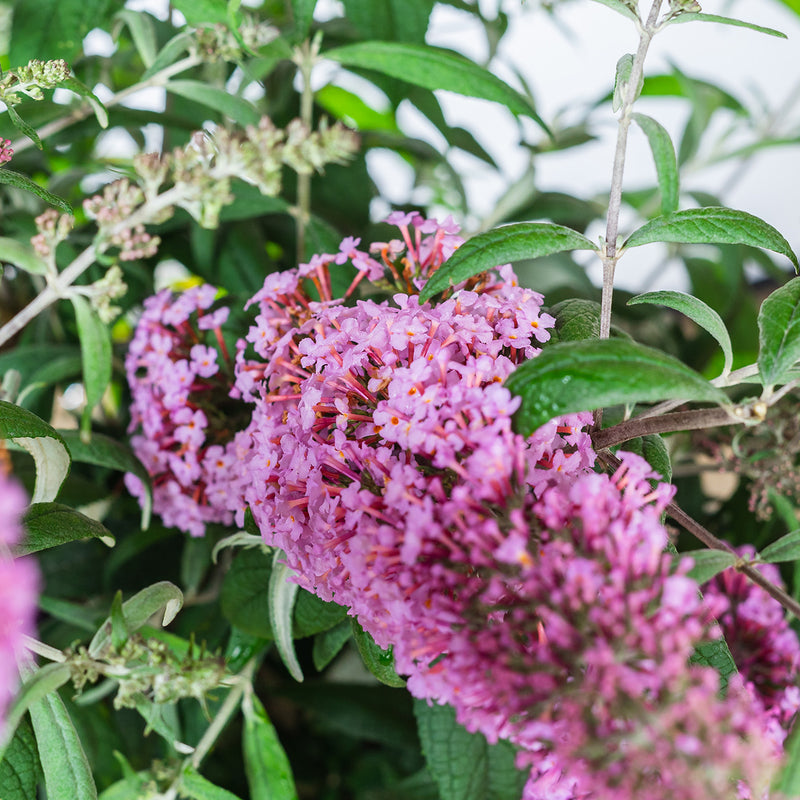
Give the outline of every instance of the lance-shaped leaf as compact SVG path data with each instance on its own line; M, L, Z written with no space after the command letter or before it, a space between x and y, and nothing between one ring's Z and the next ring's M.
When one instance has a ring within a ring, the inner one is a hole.
M706 549L695 551L681 552L678 557L678 561L688 556L694 561L693 565L688 575L699 584L703 584L719 573L732 566L738 561L738 557L735 553L719 550Z
M92 412L101 400L111 378L112 368L112 345L108 325L101 320L98 314L84 297L73 294L70 298L74 306L80 343L83 368L83 382L86 395L86 405L82 416L81 427L84 438L88 438L90 432Z
M647 136L654 159L661 196L661 205L663 214L669 214L676 211L678 207L679 191L679 175L675 150L669 134L663 126L654 119L644 114L634 113L632 117Z
M293 573L283 560L284 554L277 549L274 556L268 586L269 608L269 618L278 651L284 664L293 678L299 682L303 681L304 677L295 651L293 637L293 613L299 585L289 579Z
M9 440L30 453L36 463L36 479L32 502L48 502L54 499L69 471L71 460L65 441L55 429L30 411L5 401L0 401L0 440Z
M165 84L166 90L172 93L193 101L226 115L242 126L259 124L260 115L252 103L217 87L195 80L171 80Z
M43 260L30 245L11 238L4 237L0 237L0 252L3 262L12 264L16 267L25 271L31 274L37 274L44 275L47 271L47 266Z
M711 14L687 12L678 15L670 21L670 24L696 21L707 22L712 22L746 28L777 37L787 39L787 35L780 31L733 18Z
M155 614L163 610L163 625L169 624L183 605L183 595L180 589L169 581L161 581L146 587L122 604L122 612L129 635L139 629ZM91 657L96 657L110 644L113 626L112 620L109 616L100 627L89 644L88 651Z
M782 375L800 359L800 278L794 278L770 294L763 302L758 314L759 344L758 364L762 382L765 388L770 387L780 380Z
M35 195L48 204L60 209L63 213L72 214L72 208L65 200L43 188L26 176L5 168L0 168L0 183L12 186L29 192Z
M238 796L227 790L213 783L198 773L194 767L190 765L185 767L181 777L180 796L192 800L241 800Z
M115 542L113 534L101 523L68 506L58 503L33 503L25 514L24 521L26 537L14 550L16 555L25 555L54 547L63 544L88 538L97 538L108 546L113 546Z
M60 430L59 432L64 440L74 461L113 469L134 474L141 482L145 489L141 526L143 530L149 527L152 508L152 491L151 478L145 467L127 446L103 434L93 433L90 442L84 441L76 430Z
M394 659L392 649L386 650L381 649L371 636L366 632L355 619L351 619L354 641L366 667L380 682L392 687L403 687L407 684L404 679L397 675L394 666Z
M680 211L653 219L634 232L625 243L626 248L657 242L667 242L685 244L743 244L768 249L786 256L798 268L798 260L786 239L773 227L759 218L745 212L723 207L708 207Z
M432 276L419 296L422 301L430 299L433 295L484 271L506 263L574 250L597 250L596 246L580 233L560 225L543 222L517 223L496 228L473 237L460 246L452 255Z
M19 115L13 106L10 105L6 107L6 111L12 124L25 136L32 141L39 150L43 149L41 141L36 130Z
M695 650L689 660L690 664L697 664L713 668L720 675L720 691L724 692L727 688L730 677L738 672L735 662L725 639L721 638L710 641L702 642L696 646Z
M668 290L643 293L629 300L627 305L650 304L656 304L665 306L681 312L710 334L719 343L724 355L724 362L723 375L727 375L731 370L733 357L731 340L726 327L720 315L703 301L686 293Z
M307 36L313 19L313 15L316 4L316 0L292 0L291 5L295 28L295 32L298 38L302 39Z
M150 14L126 9L122 9L114 15L114 24L111 30L112 40L118 41L122 28L127 27L134 45L145 67L149 67L155 60L158 47L157 37L153 18Z
M369 41L336 48L325 52L325 56L346 66L376 71L427 89L441 89L472 97L498 102L517 115L523 115L533 118L543 129L548 129L529 101L495 75L455 52L425 45L386 41Z
M765 548L758 555L758 560L769 563L776 563L790 561L794 561L800 559L800 529L791 532L785 535Z
M60 84L64 88L66 88L85 98L90 104L98 122L103 129L108 128L108 113L104 105L88 86L73 76L70 76Z
M594 0L594 1L602 4L629 18L630 19L638 22L639 18L636 12L630 8L630 6L621 0Z
M0 760L0 784L3 788L4 793L3 800L30 800L37 796L37 788L42 776L33 730L27 719L23 719Z
M700 375L669 355L637 343L621 339L587 340L558 343L548 347L537 356L518 367L505 383L512 393L521 396L522 403L515 416L516 429L527 436L554 417L570 413L594 410L612 405L675 399L727 403L727 396Z

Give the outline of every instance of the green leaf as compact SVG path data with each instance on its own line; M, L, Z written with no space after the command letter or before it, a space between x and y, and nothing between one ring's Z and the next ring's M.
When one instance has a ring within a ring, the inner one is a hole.
M738 672L736 665L729 648L724 638L720 638L697 645L693 654L689 659L689 663L710 667L717 671L720 677L720 693L725 693L730 677Z
M317 635L314 639L312 654L314 665L317 671L322 671L338 654L353 634L352 627L349 620L344 620L337 625Z
M44 60L62 58L71 64L81 52L83 39L92 28L104 26L108 18L109 0L36 0L35 9L26 3L17 2L11 29L9 59L12 66L24 65L32 58Z
M391 648L387 651L380 648L373 639L359 624L356 619L352 619L351 624L355 643L364 663L367 668L380 682L392 687L404 687L406 684L405 680L398 676L394 668L394 659Z
M735 564L738 560L738 556L734 553L718 550L706 549L679 553L678 561L689 556L694 563L688 575L699 584L703 584L721 572Z
M193 26L213 25L218 23L224 25L227 21L227 0L173 0L172 6L182 13L186 19L188 25Z
M177 586L167 581L161 581L144 588L122 604L122 609L128 633L133 633L140 628L155 614L163 610L163 618L162 625L166 626L173 620L183 604L183 594ZM88 646L89 655L94 658L101 654L110 644L113 624L110 616L102 624Z
M368 41L336 48L325 52L324 56L349 67L373 70L424 88L448 90L460 94L501 103L513 113L530 117L546 130L546 126L527 99L491 73L455 52L426 45L383 41Z
M72 214L72 208L66 201L38 185L26 176L5 168L0 168L0 183L8 185L31 193L35 195L45 202L57 208L67 214Z
M759 344L758 363L761 379L765 388L770 388L781 379L781 375L792 366L800 357L800 278L794 278L773 292L763 301L758 314Z
M800 529L791 532L783 536L765 548L758 555L758 560L769 563L778 563L800 559Z
M41 767L36 747L35 738L29 721L25 717L17 728L0 761L0 786L3 790L3 800L31 800L36 797L36 789L41 776Z
M456 250L448 260L435 272L422 291L420 296L421 302L430 299L433 295L484 271L506 263L574 250L597 250L596 246L580 233L562 226L544 222L517 223L500 227L470 238Z
M146 530L149 526L152 506L152 486L150 476L145 467L127 446L103 434L93 433L90 442L85 442L75 430L59 430L61 435L74 461L113 469L134 474L142 483L145 489L145 500L142 511L141 527Z
M61 83L61 86L74 92L80 96L85 97L91 106L99 125L105 130L108 126L108 113L104 105L89 87L73 76L71 76Z
M39 150L43 149L41 141L36 130L23 119L17 112L14 106L8 105L6 110L13 125L25 136L32 141Z
M628 305L649 304L659 304L681 312L710 334L719 344L724 354L724 362L723 375L727 375L731 371L733 356L731 340L726 327L720 315L703 301L686 293L668 290L645 293L632 298L628 301Z
M768 249L786 256L798 268L798 261L788 242L777 230L761 219L745 212L723 207L707 207L681 211L655 218L638 229L629 237L624 246L628 248L655 242L670 242L684 244L744 244Z
M424 42L430 16L435 0L344 0L344 17L356 30L361 40L388 40L423 44Z
M32 274L44 275L47 271L47 265L29 244L6 237L0 237L0 252L3 262L12 264L16 267Z
M274 638L270 620L269 598L265 588L269 585L272 570L271 561L259 547L239 552L223 580L220 603L223 615L237 628L251 635L270 640Z
M31 504L23 520L26 532L25 540L14 549L15 555L27 555L74 541L90 538L98 538L108 546L113 546L115 542L113 534L101 523L68 506L58 503L47 502Z
M632 117L647 136L654 159L661 196L661 208L663 214L669 214L678 210L679 190L679 175L675 150L668 132L662 125L652 118L644 114L634 113Z
M133 42L146 68L151 66L155 60L158 46L153 17L148 13L126 9L122 9L114 15L114 24L111 31L112 39L117 43L122 28L127 26Z
M399 132L394 112L390 109L379 111L369 106L357 95L343 88L329 83L315 93L315 101L330 114L338 119L346 118L347 122L355 126L359 131L378 130L387 130L395 133Z
M112 370L112 348L110 330L86 299L80 295L72 294L70 298L75 310L83 367L83 382L86 395L86 405L82 414L81 428L84 438L89 439L92 413L101 400L110 381Z
M181 785L180 792L181 796L193 800L240 800L238 796L223 788L216 785L201 775L191 766L187 766L184 770L181 776Z
M784 756L783 765L770 788L770 794L774 793L778 796L788 798L800 798L800 718L796 717L792 729L783 746Z
M522 404L515 416L516 428L524 435L529 435L552 418L573 412L593 410L611 405L677 399L727 403L727 396L701 376L676 359L660 351L621 339L586 340L549 345L536 357L520 365L505 382L511 393L522 396Z
M712 22L746 28L777 37L787 39L788 37L780 31L733 18L711 14L688 12L680 14L671 20L670 24L696 21L707 22Z
M550 331L552 343L595 338L599 337L601 306L597 301L580 298L568 298L547 309L548 313L556 318L555 328ZM611 331L612 337L631 338L629 334L612 324Z
M670 483L672 479L672 467L669 452L662 436L655 434L649 434L625 442L619 449L625 451L633 452L645 459L653 470L658 473L664 482Z
M32 704L29 709L44 777L48 800L97 800L97 791L90 766L79 737L65 706L57 692L53 691ZM32 664L28 663L21 667L22 674L27 677L33 674L35 669ZM64 663L56 666L70 670Z
M295 31L299 39L304 39L308 34L313 19L313 15L316 4L316 0L291 0L292 12L295 27Z
M615 113L623 106L628 89L634 61L634 56L631 54L625 54L619 58L616 65L613 91L612 98L612 109ZM641 90L641 85L637 92L637 97Z
M231 94L225 90L196 80L170 80L164 85L167 91L203 105L229 117L240 125L257 125L260 119L260 115L253 104L243 98Z
M282 551L276 550L273 558L268 587L269 609L269 619L277 648L283 662L292 677L299 682L303 682L303 674L294 647L292 617L299 585L289 579L293 573L281 559L285 557Z
M262 704L254 694L248 694L243 704L244 717L243 738L243 751L245 768L251 800L297 800L298 796L289 761L272 724Z
M439 788L441 800L519 800L527 777L526 771L515 769L515 748L505 740L490 746L483 735L469 732L456 721L455 711L450 706L430 704L426 700L414 699L414 709L422 751L428 768Z
M192 46L195 40L190 32L181 32L168 41L160 51L153 62L142 75L140 80L144 81L173 64Z
M792 10L795 14L800 15L800 0L781 0L782 3L787 7Z
M593 0L610 8L634 21L639 21L638 15L622 0Z
M30 453L36 463L36 480L32 502L48 502L55 498L70 469L70 455L63 438L54 428L29 411L13 404L0 400L0 440L9 440Z
M347 609L333 602L326 602L307 591L301 590L297 597L294 607L293 620L293 638L302 638L314 635L334 627L347 618Z

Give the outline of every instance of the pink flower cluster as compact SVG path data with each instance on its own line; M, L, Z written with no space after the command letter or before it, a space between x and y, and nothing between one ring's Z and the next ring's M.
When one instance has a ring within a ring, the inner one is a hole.
M132 448L153 478L153 507L167 526L174 526L195 536L202 536L209 522L232 523L233 516L227 509L227 484L225 447L238 427L243 427L246 421L239 421L240 405L229 397L233 376L231 363L220 326L227 320L229 308L222 306L212 310L217 292L213 287L206 285L193 288L176 297L167 289L147 300L126 358L126 371L132 394L130 431L142 430L131 438ZM128 473L125 484L133 495L141 499L145 489L138 477Z
M23 635L34 635L39 589L39 574L34 561L29 558L12 558L9 550L23 538L21 522L22 515L27 506L27 500L22 489L0 469L0 728L5 713L16 691L19 679L17 659L23 648Z
M13 149L11 145L12 144L10 140L0 138L0 165L7 163L13 158Z

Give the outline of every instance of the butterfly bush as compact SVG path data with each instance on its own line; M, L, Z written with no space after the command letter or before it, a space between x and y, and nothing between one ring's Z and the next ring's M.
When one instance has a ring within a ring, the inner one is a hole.
M17 659L23 648L23 636L34 634L39 588L39 573L33 560L26 558L13 558L9 550L19 543L23 536L21 518L27 504L24 490L0 469L0 729L9 704L17 689L19 678Z
M234 433L241 408L229 396L233 378L233 366L221 329L229 314L229 307L214 307L217 290L208 284L191 289L177 296L167 289L148 299L126 357L126 372L132 395L130 431L141 431L131 437L131 446L153 479L153 507L167 526L174 526L194 536L203 536L207 523L231 524L234 515L228 510L225 448ZM145 487L135 475L128 473L125 479L130 492L143 502Z
M728 608L721 594L701 597L687 558L677 566L665 551L668 536L660 518L673 493L641 458L626 453L614 475L597 474L589 432L591 413L556 418L526 438L514 432L510 421L520 402L502 384L518 365L545 347L555 320L541 310L543 296L520 286L508 264L455 286L437 306L419 302L419 289L460 243L455 225L398 213L389 217L400 237L361 250L359 239L345 238L338 253L318 255L296 269L270 275L250 302L258 312L245 338L237 342L232 396L252 404L251 422L213 452L218 471L212 480L200 469L187 470L175 491L180 503L204 495L207 513L233 516L241 526L248 507L268 544L281 549L297 583L321 597L347 607L382 648L392 647L397 669L415 697L451 705L467 729L517 745L519 766L530 770L524 800L674 797L689 800L728 795L737 785L760 794L777 752L764 734L772 719L751 685L734 677L722 699L716 671L688 663L697 645L718 635L714 620ZM153 326L131 358L130 377L150 358L179 373L171 342L163 341L164 309L175 301L165 296L145 314ZM148 438L150 451L176 459L188 452L163 425L171 413L158 413ZM353 299L363 281L391 299ZM345 276L351 283L339 300L333 291ZM151 388L137 419L153 406ZM147 386L169 384L154 372ZM176 407L187 415L189 392ZM178 503L169 507L175 521L182 512Z

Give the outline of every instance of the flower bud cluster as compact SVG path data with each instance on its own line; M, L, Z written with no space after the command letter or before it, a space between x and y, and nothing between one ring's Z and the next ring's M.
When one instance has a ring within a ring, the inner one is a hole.
M222 61L234 62L240 60L243 56L242 44L251 51L256 51L274 40L279 34L278 29L264 22L247 16L238 30L241 41L235 36L228 26L221 23L195 29L190 52L204 61L211 63Z
M74 224L74 218L67 214L60 214L52 208L45 211L34 219L38 233L30 239L35 252L44 259L55 272L55 252L57 245L66 239Z
M118 265L114 264L109 268L104 276L87 287L76 287L76 291L87 296L102 321L109 324L120 314L120 308L112 304L112 300L117 299L125 295L128 285L124 282L122 270Z
M0 139L0 165L7 163L13 158L13 149L11 146L11 141L7 139Z
M0 100L10 106L18 104L23 99L18 95L23 94L35 100L41 100L43 96L42 90L53 88L70 77L70 67L63 59L44 61L33 59L26 65L7 72L0 79Z

